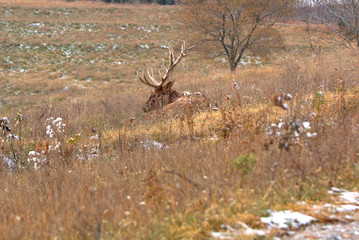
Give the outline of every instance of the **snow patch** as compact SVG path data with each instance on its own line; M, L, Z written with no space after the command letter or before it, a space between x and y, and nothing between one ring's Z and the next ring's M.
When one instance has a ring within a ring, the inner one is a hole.
M1 159L8 165L8 169L10 169L16 166L15 165L15 164L13 160L3 154L0 154L0 159Z
M140 48L142 48L149 49L149 45L147 44L140 44L140 46L139 44Z
M339 188L332 187L331 190L328 191L329 194L338 194L339 192L339 198L344 201L351 204L358 205L359 205L359 192L351 192L347 190L343 189L339 189Z
M271 212L271 215L268 217L262 217L261 220L262 222L268 224L269 229L273 228L286 229L297 229L301 227L301 226L305 226L310 224L318 220L310 216L297 212L293 212L289 210L284 210L286 211Z
M341 205L337 207L336 206L336 211L343 213L344 212L353 212L359 210L359 206L354 205L350 204L345 204L347 205Z
M359 205L359 192L343 192L339 197L345 201L352 204Z
M166 149L168 148L164 145L166 144L161 143L151 140L147 140L143 142L141 142L144 149L148 150L155 149L159 150L160 149Z
M228 225L221 225L221 228L227 230L227 232L212 232L211 234L213 238L222 239L237 239L239 235L240 236L257 236L262 237L264 236L269 232L265 230L261 230L253 229L248 226L244 223L240 222L236 222L243 228L239 230L235 229Z
M183 97L187 97L193 94L189 93L191 92L186 91L184 91L183 95L185 96Z
M223 232L212 232L211 235L213 238L218 239L233 239L234 237L231 233Z
M305 129L310 129L311 128L310 123L311 122L303 122L302 124Z

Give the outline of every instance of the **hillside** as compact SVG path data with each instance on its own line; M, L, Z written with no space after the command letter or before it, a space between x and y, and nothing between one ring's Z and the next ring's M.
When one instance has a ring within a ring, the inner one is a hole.
M292 210L308 214L321 223L332 222L328 208L319 215L312 207L329 203L339 207L344 201L341 197L345 191L358 192L359 176L359 64L358 51L351 52L324 42L314 42L314 47L321 47L321 56L315 55L309 44L304 23L293 21L279 23L275 28L283 34L284 43L265 59L247 56L235 73L229 71L228 64L223 56L213 56L195 48L178 66L171 77L176 80L173 88L179 91L200 92L209 100L210 108L196 112L189 105L175 115L158 112L143 113L142 107L153 90L137 80L136 71L153 68L157 70L162 68L162 59L167 57L169 45L178 53L182 40L189 39L187 31L176 21L179 6L135 5L121 5L87 2L23 1L0 1L0 115L2 131L0 137L0 239L207 239L228 236L212 234L227 231L232 239L255 239L255 235L243 235L229 228L242 229L244 223L251 229L269 229L260 217L270 217L271 211ZM274 230L266 232L264 239L282 236L295 226L289 226L287 230ZM278 95L290 94L293 99L285 101L288 111L274 102ZM337 218L358 223L358 215L348 212L337 214ZM342 190L329 192L334 187Z

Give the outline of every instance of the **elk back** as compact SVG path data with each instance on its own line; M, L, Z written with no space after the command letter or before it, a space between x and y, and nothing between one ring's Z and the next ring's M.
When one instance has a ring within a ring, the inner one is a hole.
M191 95L184 94L175 101L172 103L167 105L162 109L162 113L166 115L171 116L182 114L186 114L189 109L193 112L198 112L209 108L209 102L206 97L199 93L194 93L196 94L189 94Z

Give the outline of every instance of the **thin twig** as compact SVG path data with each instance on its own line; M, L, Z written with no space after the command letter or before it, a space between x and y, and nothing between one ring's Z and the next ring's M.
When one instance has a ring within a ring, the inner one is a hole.
M181 178L199 190L204 189L197 183L196 183L190 179L186 177L180 173L178 173L173 170L170 171L169 169L168 171L164 171L164 173L171 174L177 176Z

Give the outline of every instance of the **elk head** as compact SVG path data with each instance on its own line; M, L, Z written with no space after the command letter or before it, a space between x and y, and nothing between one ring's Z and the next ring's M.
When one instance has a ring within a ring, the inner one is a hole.
M171 47L169 47L169 61L168 65L164 64L166 72L159 81L155 79L152 68L151 71L147 70L147 76L144 72L142 78L137 71L137 76L142 83L155 89L145 104L143 108L143 112L149 112L153 110L159 109L177 100L181 96L178 92L172 89L173 83L174 85L174 80L168 81L174 69L178 64L188 53L191 48L187 48L184 41L181 47L181 52L178 57L175 57L174 53Z

